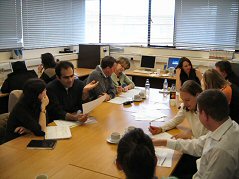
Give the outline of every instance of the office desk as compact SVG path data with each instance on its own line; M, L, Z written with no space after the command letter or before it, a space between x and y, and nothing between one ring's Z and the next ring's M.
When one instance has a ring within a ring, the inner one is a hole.
M83 80L82 81L88 77L89 75L94 69L82 68L76 68L75 70L74 68L74 72L79 78L79 79Z
M46 174L50 177L61 178L66 178L65 176L76 176L82 169L92 171L93 173L85 171L83 176L91 176L100 175L99 177L104 178L103 174L114 178L125 178L123 172L117 170L115 163L117 146L107 143L106 140L110 135L111 133L116 131L124 134L126 128L129 126L141 127L146 132L148 132L149 121L135 121L131 113L132 112L125 111L125 108L130 108L139 109L144 106L155 103L152 101L146 100L142 102L136 102L129 107L105 102L92 111L90 115L95 117L98 122L94 124L84 125L72 128L71 127L72 137L73 138L65 140L59 140L54 150L29 150L25 148L31 139L42 139L42 137L37 137L29 134L8 142L0 146L0 178L32 178L42 173ZM170 175L178 162L181 156L180 152L175 152L173 159L173 164L171 168L156 167L156 175L160 177ZM159 91L151 88L150 97L154 100L158 98L158 102L163 100L163 96L157 92ZM169 110L163 110L161 111L167 115L169 119L174 116L177 110L173 108ZM174 135L180 131L175 129L169 132ZM74 168L71 174L71 166L77 167L80 169Z
M171 87L172 84L176 84L176 77L171 77L167 76L167 77L156 75L158 74L151 74L137 73L132 70L128 70L124 73L127 75L132 77L132 81L134 82L136 86L144 87L145 85L146 79L149 79L150 83L150 87L160 89L164 88L163 87L164 78L165 79L167 79L169 87Z

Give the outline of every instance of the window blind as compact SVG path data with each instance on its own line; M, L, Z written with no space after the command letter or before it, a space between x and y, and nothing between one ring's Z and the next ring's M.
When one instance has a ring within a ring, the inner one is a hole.
M101 0L101 43L108 43L133 44L147 45L148 21L148 0L119 0Z
M173 46L174 25L174 18L175 4L175 0L152 0L151 9L151 32L150 45L158 45L169 46Z
M84 23L85 15L85 4L84 0L39 0L35 1L31 0L22 0L23 12L22 10L23 22L23 29L24 47L28 49L35 48L40 48L61 46L72 45L82 43L85 41L85 27Z
M22 47L22 35L21 8L22 8L20 0L1 0L0 3L0 49L17 48Z
M234 50L238 47L237 36L239 36L238 23L239 0L202 0L198 1L194 0L175 0L175 37L174 41L177 48L202 49L211 49Z

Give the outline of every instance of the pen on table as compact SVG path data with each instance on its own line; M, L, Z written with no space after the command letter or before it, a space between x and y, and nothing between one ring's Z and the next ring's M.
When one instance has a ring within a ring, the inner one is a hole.
M163 116L152 120L149 122L149 126L151 126L151 123L158 120L162 118L165 118L167 116Z
M165 156L161 163L161 167L163 165L166 159L166 156Z

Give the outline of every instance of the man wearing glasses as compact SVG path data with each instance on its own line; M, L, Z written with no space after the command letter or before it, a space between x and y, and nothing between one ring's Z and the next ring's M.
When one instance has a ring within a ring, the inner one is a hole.
M55 69L56 73L56 79L51 82L47 85L47 94L49 97L50 102L47 109L48 115L51 123L53 119L54 120L59 119L84 122L87 120L87 114L78 113L82 110L82 101L89 97L89 91L98 85L98 82L93 81L85 86L83 82L74 76L74 67L72 63L66 61L62 61L57 64Z

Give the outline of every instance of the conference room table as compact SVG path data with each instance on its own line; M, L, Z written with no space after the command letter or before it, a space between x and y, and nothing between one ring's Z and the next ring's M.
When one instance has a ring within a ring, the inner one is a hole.
M141 128L148 134L149 121L136 121L132 115L132 111L139 111L148 106L161 104L156 102L162 102L167 105L169 105L168 97L163 97L163 95L159 93L157 89L150 89L150 93L149 98L141 102L135 102L130 105L114 104L105 101L88 114L94 117L97 122L92 124L85 124L71 128L72 138L57 141L56 147L52 150L47 150L27 149L26 146L32 139L43 139L43 137L39 137L29 134L19 137L0 146L0 178L35 178L37 175L44 174L51 178L121 178L125 178L124 173L118 170L115 164L115 161L117 153L117 145L111 144L106 141L112 132L119 132L122 136L129 125ZM182 154L180 152L174 151L172 167L168 168L156 166L156 175L160 178L170 176L178 162ZM169 109L159 110L167 115L165 121L170 120L177 112L176 106ZM178 134L183 127L187 128L187 123L183 123L180 129L174 129L168 132L174 134ZM159 125L163 122L156 122L152 125Z

